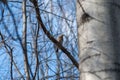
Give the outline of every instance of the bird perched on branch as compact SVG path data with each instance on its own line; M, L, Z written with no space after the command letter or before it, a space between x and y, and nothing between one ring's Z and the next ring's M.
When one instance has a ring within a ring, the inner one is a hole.
M63 36L65 35L61 34L63 35L58 36L57 40L61 45L63 42ZM56 47L55 50L57 53L58 51L59 50L57 46L55 46Z

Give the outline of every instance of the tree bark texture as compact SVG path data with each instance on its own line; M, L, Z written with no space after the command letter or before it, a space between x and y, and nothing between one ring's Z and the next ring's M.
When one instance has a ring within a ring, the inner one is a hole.
M80 75L80 80L119 80L120 78L120 38L120 0L77 0L76 7L77 5L77 14L76 12L77 20L78 29L79 47L79 51L80 49L79 55L80 61L79 65Z

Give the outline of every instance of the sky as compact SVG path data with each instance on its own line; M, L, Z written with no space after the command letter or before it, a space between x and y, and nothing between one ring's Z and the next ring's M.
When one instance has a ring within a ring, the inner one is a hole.
M76 16L75 9L76 11L75 4L75 0L53 0L52 5L51 4L51 0L38 0L40 1L39 3L44 5L42 5L40 6L41 16L44 23L46 27L55 38L59 37L58 36L58 35L63 34L65 35L63 45L65 47L70 51L77 61L78 59L78 55L77 36L76 18L75 14ZM0 30L7 40L7 45L8 43L13 49L14 60L16 61L17 65L22 73L24 73L24 65L23 54L22 49L20 45L19 40L12 40L10 34L9 36L9 31L16 39L15 27L12 16L7 8L1 4L0 5L0 16L2 13L2 9L4 9L4 17L3 21L0 22ZM40 28L38 40L38 44L36 44L40 47L38 47L40 60L43 61L41 66L45 66L45 59L50 56L48 64L51 69L50 69L48 74L55 74L54 71L56 71L56 62L55 64L56 55L54 49L54 45L47 37L42 30ZM32 70L34 70L35 59L33 51L33 37L38 26L35 12L33 8L31 8L31 6L28 0L27 5L27 41L28 39L27 43L29 62L32 66L31 67ZM18 29L18 31L21 38L22 36L22 26L23 22L22 15L22 4L21 0L17 0L19 2L15 2L16 0L7 0L9 1L8 4L10 9L14 15L15 22ZM1 43L0 45L1 49L0 50L0 75L4 77L3 78L7 75L9 75L8 77L10 77L9 73L10 72L9 67L10 69L10 59L3 45ZM64 59L67 58L66 62L68 61L69 63L69 60L65 54L64 55L62 51L59 52L63 55L61 55L61 60L62 58L64 63ZM15 77L17 72L14 70L15 71L14 75ZM7 27L8 31L6 31L5 26ZM43 68L44 72L46 68ZM61 6L62 6L62 8L58 7ZM0 79L0 80L4 80L2 79ZM58 4L59 2L59 6ZM0 17L1 19L1 15ZM13 69L15 69L14 67ZM0 78L2 78L1 76Z

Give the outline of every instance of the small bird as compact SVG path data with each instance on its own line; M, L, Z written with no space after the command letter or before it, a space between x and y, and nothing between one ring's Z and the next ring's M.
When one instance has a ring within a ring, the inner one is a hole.
M57 41L62 44L63 42L63 36L65 35L61 34L63 35L58 36ZM59 50L57 46L56 47L56 52L58 52L58 50Z

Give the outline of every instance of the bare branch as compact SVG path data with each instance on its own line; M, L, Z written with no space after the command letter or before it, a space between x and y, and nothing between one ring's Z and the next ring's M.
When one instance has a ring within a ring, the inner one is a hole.
M79 66L78 62L76 61L69 51L66 50L68 49L66 49L54 38L46 28L42 21L39 10L38 5L38 4L37 0L33 0L31 1L35 8L36 14L37 19L39 24L40 24L42 29L43 29L44 32L50 40L62 50L70 59L74 65L78 68Z

